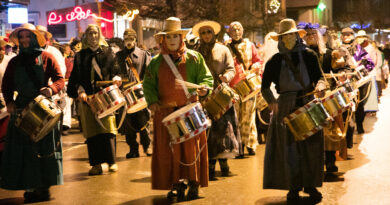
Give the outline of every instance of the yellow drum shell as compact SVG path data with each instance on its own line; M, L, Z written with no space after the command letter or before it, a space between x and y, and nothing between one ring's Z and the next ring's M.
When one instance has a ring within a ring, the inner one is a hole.
M230 88L227 84L223 83L216 88L210 96L208 96L206 100L202 102L203 105L207 111L212 117L214 120L218 120L226 111L232 107L235 102L239 100L239 98L232 88Z
M19 128L28 135L29 135L34 142L36 142L40 140L48 134L58 122L62 116L62 112L60 108L53 102L41 95L39 95L26 107L18 117L15 122L15 126Z
M234 87L235 91L239 94L242 100L242 102L244 102L255 96L260 92L261 84L261 78L259 75L253 74L249 74L251 75L246 76L246 78L237 83Z

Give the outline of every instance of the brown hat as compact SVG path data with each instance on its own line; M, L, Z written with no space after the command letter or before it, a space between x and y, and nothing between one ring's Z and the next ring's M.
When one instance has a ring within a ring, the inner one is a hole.
M200 36L199 33L199 29L206 26L209 27L211 27L214 31L214 33L215 35L219 33L221 29L221 27L219 23L214 21L203 21L199 23L197 23L197 24L193 26L192 31L193 34L198 37Z
M12 41L16 46L20 46L19 45L18 33L23 30L27 30L30 31L35 34L37 41L40 47L44 47L46 44L46 40L44 36L38 31L35 28L35 26L29 23L25 23L21 25L22 26L17 28L10 34L9 38L11 42Z
M350 33L354 34L353 28L352 30L350 27L345 27L347 28L342 29L341 33Z
M277 35L271 36L272 39L277 41L279 36L292 33L298 33L301 38L305 36L306 35L306 31L302 29L297 29L295 21L292 19L287 18L280 21L279 26L279 32Z
M132 36L137 37L137 34L135 30L131 28L129 28L125 30L123 36L129 35Z
M45 33L44 38L45 36L46 40L50 40L52 38L52 34L49 32L48 32L46 27L41 25L38 25L35 27L36 29L37 30Z
M158 36L170 34L180 34L184 37L189 31L190 30L185 30L181 29L181 21L179 18L175 17L168 17L164 22L163 29L164 30L154 35L157 36Z

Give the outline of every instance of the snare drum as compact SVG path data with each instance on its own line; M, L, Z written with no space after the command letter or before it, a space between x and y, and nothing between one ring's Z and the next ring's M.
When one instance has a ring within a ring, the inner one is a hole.
M214 120L218 120L223 114L233 106L233 104L239 100L239 96L225 83L221 83L213 92L213 93L205 99L202 103L203 106L207 111L213 118Z
M243 79L237 83L234 87L235 91L239 94L242 100L242 102L244 102L255 96L260 92L261 84L261 78L259 75L253 74L249 74Z
M350 107L351 103L350 104L350 99L344 87L343 87L336 89L326 94L326 95L322 100L322 104L323 104L325 108L332 117L334 117L338 115L343 112Z
M293 134L296 141L300 141L306 139L320 130L330 121L330 117L328 113L324 107L319 99L315 99L284 118L284 122L288 125L289 129Z
M7 111L6 103L5 103L2 93L0 93L0 120L4 118L10 114Z
M134 113L146 108L147 108L147 103L144 97L143 87L141 83L137 84L124 90L123 94L126 100L127 104L127 113Z
M268 107L268 103L266 101L262 96L261 92L260 91L257 95L256 102L256 110L257 108L260 112L261 111L267 108Z
M95 94L90 96L88 96L87 102L91 108L92 111L97 115L99 119L113 113L121 107L126 104L126 102L119 88L115 85L112 85L107 87Z
M190 139L204 131L210 127L210 123L202 109L201 103L196 102L185 106L165 117L162 122L167 128L171 136L171 144L177 144L186 141Z
M31 102L29 104L22 112L17 118L15 122L15 126L21 129L23 132L31 137L32 141L37 142L47 135L59 121L62 115L62 111L60 107L59 107L53 102L47 98L41 95L39 95Z

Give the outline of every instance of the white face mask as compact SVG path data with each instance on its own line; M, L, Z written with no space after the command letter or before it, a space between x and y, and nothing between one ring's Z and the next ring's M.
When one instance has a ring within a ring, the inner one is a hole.
M128 36L124 36L124 39L125 47L128 49L134 48L136 44L136 40L135 36L131 35L126 35Z
M349 43L354 40L354 35L349 33L345 33L347 34L342 34L341 37L342 42L345 43Z
M294 33L289 33L291 34L286 34L282 36L282 42L283 42L285 47L289 50L292 50L294 47L296 43L296 34Z
M90 47L94 48L98 46L99 45L99 41L100 35L98 29L95 27L91 27L88 32L87 35L87 39L88 43L90 46Z
M237 40L235 41L242 39L243 33L243 29L242 27L238 25L234 25L231 29L229 33L230 37L234 40Z
M167 34L166 37L166 44L169 51L177 51L179 48L181 41L181 36L178 34Z

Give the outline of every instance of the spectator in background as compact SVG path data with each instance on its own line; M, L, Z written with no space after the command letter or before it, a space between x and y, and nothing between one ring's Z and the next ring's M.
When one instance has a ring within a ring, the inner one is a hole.
M112 38L107 41L107 42L109 46L115 55L118 51L123 50L124 46L122 45L124 44L122 39L120 38Z

